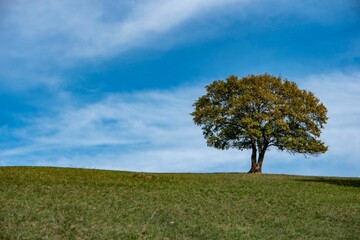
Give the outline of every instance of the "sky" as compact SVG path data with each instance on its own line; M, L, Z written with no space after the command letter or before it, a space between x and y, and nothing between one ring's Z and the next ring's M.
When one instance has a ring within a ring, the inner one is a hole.
M32 0L0 1L0 166L49 166L155 172L247 172L250 167L250 152L232 149L223 151L207 147L200 127L194 124L190 115L194 101L205 93L204 86L233 74L242 77L252 74L268 73L286 78L297 83L300 88L313 92L328 109L329 122L323 130L321 138L329 148L329 152L317 157L294 155L272 149L266 154L263 167L264 173L330 176L360 177L360 2L356 0L266 0L126 0Z

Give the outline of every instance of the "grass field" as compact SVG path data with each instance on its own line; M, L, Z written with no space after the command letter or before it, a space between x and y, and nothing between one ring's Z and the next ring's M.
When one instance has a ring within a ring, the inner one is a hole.
M109 171L57 168L23 167L0 167L0 239L360 239L360 179L287 176L279 175L214 174L149 174Z

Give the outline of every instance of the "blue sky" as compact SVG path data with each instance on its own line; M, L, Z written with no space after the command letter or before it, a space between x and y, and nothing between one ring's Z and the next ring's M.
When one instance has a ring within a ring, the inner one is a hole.
M272 149L266 156L263 171L269 173L334 176L360 176L360 6L357 0L321 0L317 1L273 0L265 1L251 0L141 0L116 1L112 0L47 1L43 0L25 1L0 1L0 166L16 165L78 167L140 171L171 172L246 172L250 167L250 152L233 150L221 151L207 147L200 128L194 125L191 118L192 103L204 93L204 86L214 81L235 74L240 77L252 74L268 73L282 76L315 93L328 108L329 121L323 132L322 138L329 146L329 151L320 157L305 157L301 155L292 155Z

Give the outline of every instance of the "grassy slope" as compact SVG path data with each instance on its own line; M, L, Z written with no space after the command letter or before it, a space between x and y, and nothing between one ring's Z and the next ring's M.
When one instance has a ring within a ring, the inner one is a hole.
M108 171L54 168L0 167L0 239L360 239L360 179L304 177L269 175L223 174L140 174Z

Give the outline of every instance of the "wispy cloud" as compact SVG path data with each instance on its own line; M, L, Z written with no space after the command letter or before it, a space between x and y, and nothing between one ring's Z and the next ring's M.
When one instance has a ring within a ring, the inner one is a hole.
M227 0L223 1L207 0L189 0L179 1L171 0L135 1L126 3L112 0L102 1L52 1L36 0L31 2L17 1L10 5L4 26L9 32L18 37L14 44L23 49L8 50L8 54L18 57L26 57L35 52L41 52L46 55L36 57L39 58L46 57L50 54L52 58L72 60L73 61L80 58L99 57L106 55L114 55L131 47L143 44L156 35L164 33L192 18L200 17L207 12L231 3L244 3L246 0ZM23 41L19 44L18 40ZM31 45L31 49L27 48Z
M192 104L197 97L204 93L202 87L188 87L165 91L148 91L129 94L113 94L100 101L74 108L68 107L57 112L55 116L38 118L29 120L27 127L11 133L22 141L22 146L4 148L0 153L1 165L23 164L28 165L45 165L87 167L144 171L196 171L200 172L213 171L246 171L249 164L249 152L221 151L207 147L201 133L201 129L194 125L189 114L192 110ZM269 172L303 174L356 176L360 169L360 164L358 160L360 141L360 126L358 122L360 118L360 99L358 95L360 91L359 72L343 73L339 72L326 75L311 76L302 80L300 86L314 92L329 109L329 122L323 133L323 139L329 146L329 152L322 156L317 158L312 157L306 158L300 155L293 156L273 150L266 156L265 171ZM20 159L27 159L23 163Z
M67 108L50 117L43 117L30 120L27 128L18 130L13 133L24 145L1 150L0 158L3 165L9 164L13 162L22 163L21 159L27 159L25 164L87 167L144 171L206 171L228 162L237 161L239 157L233 158L233 151L222 153L212 149L208 149L202 138L201 131L192 122L190 114L192 103L201 92L201 88L183 88L172 91L154 91L120 95L112 95L99 102L83 106L79 108Z
M346 73L336 72L330 74L313 76L308 78L304 84L310 90L314 89L318 97L323 100L324 104L329 107L328 112L329 119L328 124L324 133L330 148L330 152L344 157L343 161L346 161L352 154L359 155L360 153L360 149L356 146L360 146L360 121L360 71Z
M199 26L195 32L201 32L216 28L216 24L232 19L251 19L251 22L264 21L265 27L272 27L282 21L289 21L279 16L293 16L320 22L333 20L336 12L348 12L350 2L328 1L301 1L291 1L277 0L268 2L243 0L184 0L180 1L172 0L147 0L139 1L93 0L87 1L83 0L75 1L68 0L56 1L47 1L43 0L23 1L19 0L6 3L0 6L2 12L0 22L0 50L2 54L0 58L0 83L14 88L23 88L41 85L56 89L63 81L61 75L63 70L78 64L82 61L99 61L118 55L136 47L161 46L167 45L168 39L184 41L184 37L176 37L177 30L183 26L196 25L196 19L206 18L207 24ZM195 35L193 30L183 34L190 38ZM220 16L224 16L218 21L213 21ZM169 33L174 33L175 37L169 37Z
M168 0L122 1L109 0L101 1L95 0L87 1L83 0L75 1L68 0L56 1L35 0L33 1L14 1L1 7L3 17L0 21L0 30L2 34L0 40L0 83L8 89L26 89L30 87L44 86L51 89L58 89L64 82L62 75L64 70L75 66L84 60L88 62L99 61L115 56L135 47L145 47L157 42L161 42L161 46L165 46L165 38L160 37L186 22L203 16L212 11L218 11L223 7L236 3L243 4L248 0L227 0L223 1L207 0L186 0L182 1Z

